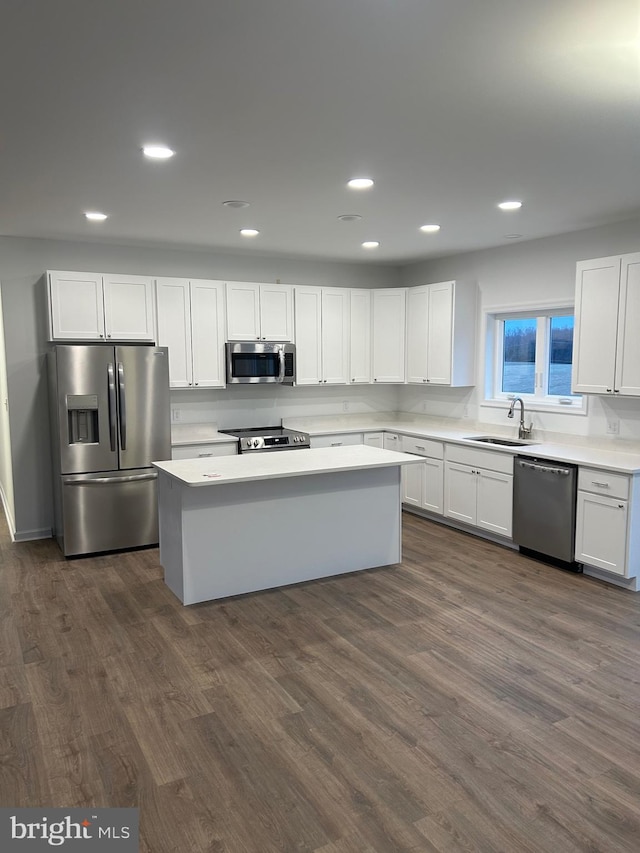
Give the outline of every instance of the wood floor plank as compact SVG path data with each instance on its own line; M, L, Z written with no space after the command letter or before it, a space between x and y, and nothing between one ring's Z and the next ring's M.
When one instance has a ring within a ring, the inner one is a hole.
M404 513L404 560L398 565L185 608L165 586L157 548L64 561L54 541L14 543L0 524L0 801L12 805L109 806L141 808L141 853L463 853L636 853L640 848L640 674L640 597L586 577L567 573L491 543Z

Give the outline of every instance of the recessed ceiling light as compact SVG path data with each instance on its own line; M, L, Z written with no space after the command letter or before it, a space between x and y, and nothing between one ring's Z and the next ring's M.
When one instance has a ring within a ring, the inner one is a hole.
M362 216L357 214L344 214L337 217L339 221L346 222L354 222L362 219Z
M522 207L522 202L515 200L507 200L509 201L504 201L498 204L498 207L503 210L514 210L518 209Z
M515 239L522 238L523 235L521 234L508 234L503 236L507 239Z
M245 208L249 206L249 202L238 200L229 200L223 202L223 205L227 207L237 209L241 208Z
M104 213L96 211L91 211L89 212L85 212L85 216L87 220L92 221L103 221L107 219L108 215Z
M361 177L363 178L355 178L348 181L347 186L354 189L363 189L370 188L374 183L373 179Z
M366 241L362 243L362 247L366 249L374 249L379 247L380 243L377 241Z
M434 224L428 224L420 226L420 230L425 233L434 233L440 231L440 225Z
M162 160L171 158L175 153L175 151L165 146L159 145L151 145L142 147L143 154L148 158Z
M240 234L245 237L254 237L258 236L260 232L259 231L255 229L246 228L240 230Z

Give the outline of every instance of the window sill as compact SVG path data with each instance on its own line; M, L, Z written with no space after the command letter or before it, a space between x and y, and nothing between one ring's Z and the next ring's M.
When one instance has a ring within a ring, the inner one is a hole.
M587 401L583 400L582 406L571 406L524 399L525 415L529 412L543 412L557 414L576 416L587 416ZM508 410L510 405L510 400L501 398L495 399L485 399L480 404L481 407L494 408ZM519 416L519 405L514 415Z

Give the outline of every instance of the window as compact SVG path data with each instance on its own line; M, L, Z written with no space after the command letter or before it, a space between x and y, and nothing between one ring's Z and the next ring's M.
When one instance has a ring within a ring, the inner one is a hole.
M571 393L571 379L574 323L573 308L557 308L545 310L503 312L488 314L487 339L487 377L486 402L507 400L516 396L523 397L529 407L542 409L562 407L567 410L584 411L582 396Z

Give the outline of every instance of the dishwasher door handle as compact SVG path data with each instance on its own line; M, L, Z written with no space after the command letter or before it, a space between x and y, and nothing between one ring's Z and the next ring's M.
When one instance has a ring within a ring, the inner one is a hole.
M572 470L568 468L547 466L522 460L517 460L516 464L520 467L542 472L554 474L562 476L569 476Z

